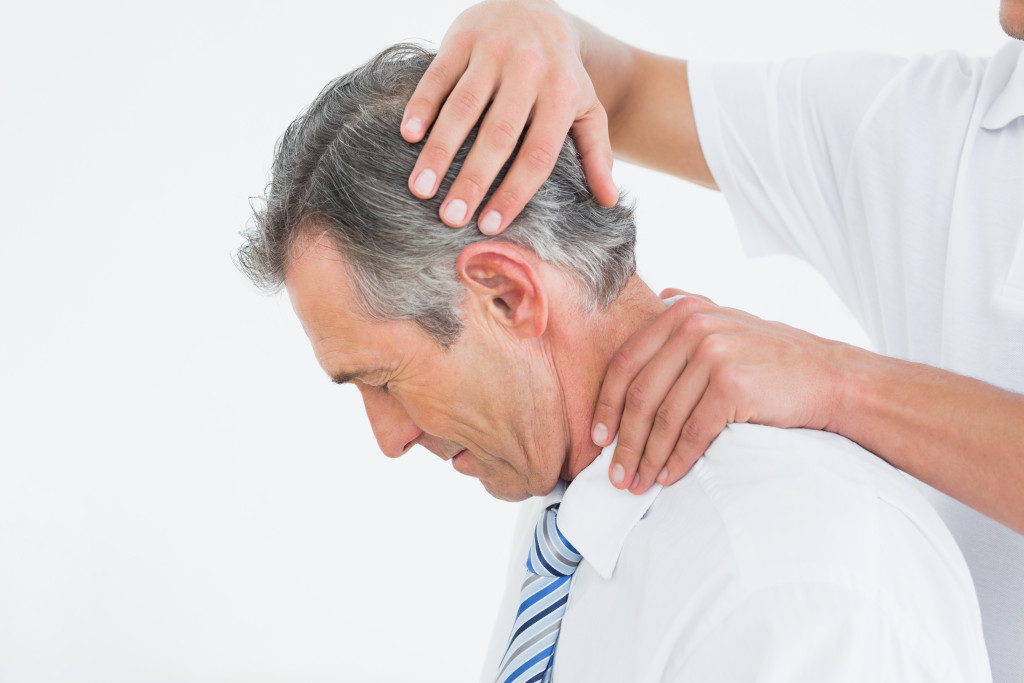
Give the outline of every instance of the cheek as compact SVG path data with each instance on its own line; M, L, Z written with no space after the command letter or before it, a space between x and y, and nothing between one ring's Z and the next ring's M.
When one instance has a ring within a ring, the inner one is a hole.
M459 406L457 398L447 395L445 386L441 385L432 389L408 386L392 391L393 398L402 404L410 418L426 433L441 437L449 437L459 426L457 411Z

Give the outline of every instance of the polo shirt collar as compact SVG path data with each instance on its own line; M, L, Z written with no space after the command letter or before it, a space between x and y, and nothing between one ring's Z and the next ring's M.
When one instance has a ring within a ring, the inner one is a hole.
M981 123L982 128L989 130L999 130L1018 118L1024 115L1024 43L1019 40L1014 40L1002 49L993 57L993 61L1004 61L1008 62L1002 66L1010 72L1003 88L994 98L982 118Z
M603 579L610 579L627 536L636 524L647 512L662 488L658 483L640 496L613 487L607 475L616 443L614 443L602 450L600 455L571 482L565 490L558 513L558 528Z

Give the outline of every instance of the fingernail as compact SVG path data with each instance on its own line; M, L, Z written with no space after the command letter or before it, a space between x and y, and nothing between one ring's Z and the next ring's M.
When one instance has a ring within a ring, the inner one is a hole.
M412 117L405 122L404 127L410 133L414 135L420 135L423 129L423 123L421 119L417 117Z
M497 211L491 210L477 223L481 232L488 235L494 235L498 233L501 225L501 216Z
M629 488L631 489L635 489L638 485L640 481L639 476L640 475L636 474L635 473L633 481Z
M620 464L616 463L612 468L610 474L610 481L617 487L623 483L625 476L624 467Z
M602 423L597 423L593 429L592 438L595 444L601 446L605 446L608 435L607 427Z
M658 483L665 485L668 477L668 472L667 467L663 467L657 478Z
M460 199L453 199L446 207L444 211L444 217L447 222L455 224L460 224L465 220L467 209L467 203Z
M424 169L417 177L414 184L414 188L419 195L428 196L432 193L436 180L436 173L430 169Z

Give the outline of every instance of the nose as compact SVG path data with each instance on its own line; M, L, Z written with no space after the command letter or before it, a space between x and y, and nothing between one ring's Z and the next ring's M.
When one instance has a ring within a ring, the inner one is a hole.
M360 385L364 406L377 442L382 452L389 458L396 458L404 454L423 437L424 433L412 420L401 403L378 388Z

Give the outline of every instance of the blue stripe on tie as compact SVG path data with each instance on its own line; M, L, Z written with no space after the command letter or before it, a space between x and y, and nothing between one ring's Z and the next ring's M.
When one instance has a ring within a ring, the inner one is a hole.
M534 547L536 556L540 563L554 576L559 576L560 574L546 561L541 552L539 534L539 528L535 533L535 538ZM534 572L538 574L542 572ZM532 560L533 555L531 555Z
M571 554L558 547L558 536L553 514L549 514L548 519L545 520L545 527L538 539L538 544L537 552L550 568L553 574L559 576L569 575L574 571L576 564L572 562Z
M509 675L505 680L508 681L512 681L519 675L535 664L550 656L554 650L554 646L553 644L535 655ZM540 673L542 678L544 672Z
M554 581L548 586L542 589L522 602L516 615L517 619L525 610L551 593L557 590L568 577L561 577Z
M523 632L535 623L554 611L565 605L567 602L568 595L562 597L556 602L522 624L515 632L512 638L513 641Z
M562 533L559 528L555 524L555 530L560 541L564 544L566 548L574 554L580 556L579 552L568 540Z
M532 548L527 557L526 567L530 573L538 575L542 574L534 566L532 560L535 554L535 552Z

